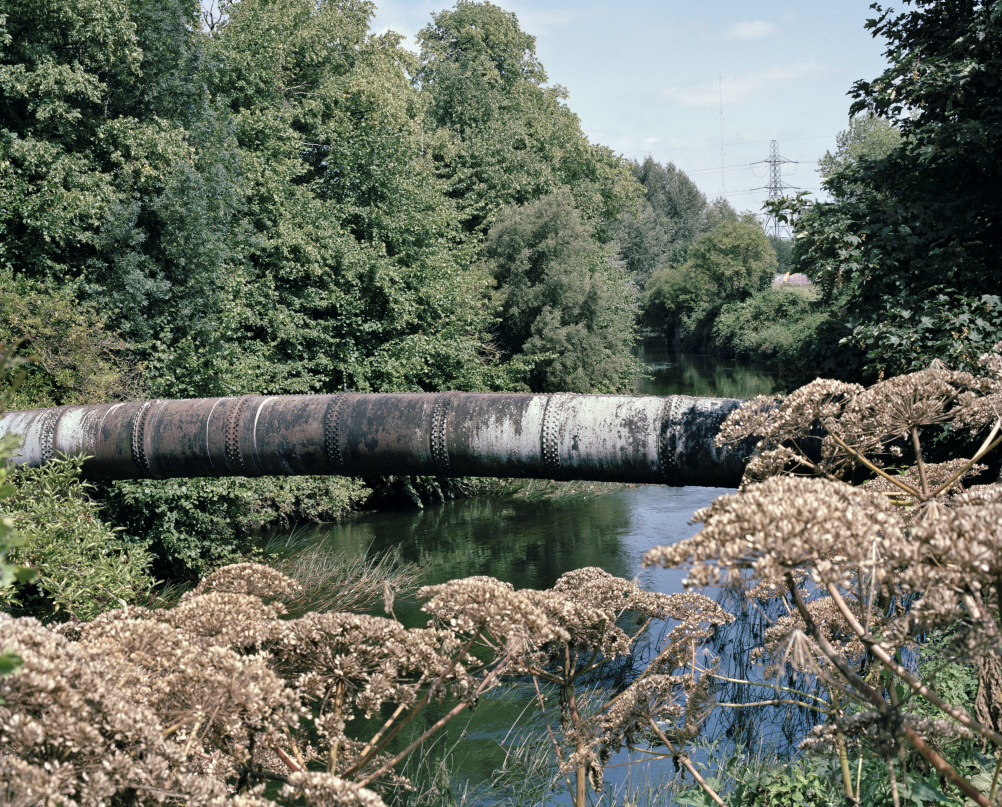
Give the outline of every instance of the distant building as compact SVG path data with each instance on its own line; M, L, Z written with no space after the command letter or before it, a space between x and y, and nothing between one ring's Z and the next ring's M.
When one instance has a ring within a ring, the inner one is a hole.
M812 285L809 279L804 273L788 273L782 274L776 274L772 281L772 286L793 285L801 286Z

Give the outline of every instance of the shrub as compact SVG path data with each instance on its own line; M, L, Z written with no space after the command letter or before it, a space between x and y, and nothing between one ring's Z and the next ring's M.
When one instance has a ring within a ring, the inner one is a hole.
M718 351L739 357L765 361L795 355L810 341L825 316L814 304L812 289L804 287L765 289L745 301L723 305L713 327L713 339Z
M124 356L126 345L114 332L108 330L94 306L80 303L67 288L55 290L23 278L0 275L0 340L8 344L19 343L19 354L25 359L20 366L23 376L17 389L10 392L7 403L9 408L40 408L68 404L88 404L121 400L138 395L138 378Z
M0 603L47 616L55 612L81 619L90 619L105 610L124 604L147 601L154 583L148 569L152 558L142 542L127 542L102 519L99 505L88 496L88 485L80 480L81 458L51 460L42 468L18 468L10 475L14 490L6 502L6 509L19 538L19 544L10 551L10 559L34 570L37 576L33 586L0 590Z
M149 545L157 572L170 578L194 580L225 564L242 558L254 551L255 540L251 532L268 524L309 520L332 521L351 511L370 492L359 480L337 477L266 477L250 479L236 477L215 479L177 479L118 482L101 486L99 493L109 518L122 527L130 539Z

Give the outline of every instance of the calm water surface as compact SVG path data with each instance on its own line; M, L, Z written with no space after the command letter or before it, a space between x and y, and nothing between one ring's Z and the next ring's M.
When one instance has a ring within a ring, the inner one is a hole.
M651 486L625 486L617 492L544 501L477 499L457 500L415 511L364 513L337 524L318 527L307 533L296 533L301 541L318 542L347 554L381 553L393 547L421 569L424 585L475 575L489 575L513 584L517 588L548 588L566 571L594 565L628 580L637 577L646 588L667 593L681 591L682 572L641 568L642 553L655 545L668 544L693 534L690 516L727 490L716 488ZM763 368L679 353L667 349L664 340L647 339L638 348L638 355L648 365L650 377L637 380L638 393L659 395L678 394L718 397L750 397L771 392L776 378ZM443 746L464 737L451 762L457 779L475 784L487 780L504 759L503 742L512 725L531 700L531 693L516 687L481 704L471 719L453 721ZM416 601L397 598L396 614L410 625L424 624ZM606 781L622 784L629 768L610 768Z

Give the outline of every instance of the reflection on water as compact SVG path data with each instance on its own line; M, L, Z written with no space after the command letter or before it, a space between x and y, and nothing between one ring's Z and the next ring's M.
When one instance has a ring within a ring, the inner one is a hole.
M614 493L543 501L476 499L454 501L416 511L367 513L297 534L297 541L318 542L351 555L399 547L403 558L419 566L425 585L475 575L489 575L513 584L517 588L548 588L566 571L595 565L626 579L636 578L647 589L668 593L680 591L683 572L641 568L642 553L656 545L674 543L696 531L689 521L694 511L705 506L727 490L695 487L626 486ZM775 378L764 369L666 351L664 340L648 339L638 347L638 356L650 365L652 378L638 381L638 393L659 395L676 394L721 397L750 397L771 392ZM506 757L502 742L522 713L531 714L532 688L520 684L487 697L469 719L451 722L440 747L457 747L451 762L456 778L474 785L487 781ZM395 615L410 626L425 624L416 599L397 597ZM743 652L728 658L739 644L728 638L721 661L730 670L745 657ZM622 783L630 768L609 768L607 782ZM418 717L417 732L440 716L435 708ZM627 761L621 754L612 763Z
M480 498L453 501L418 511L363 513L338 523L297 531L297 540L306 543L321 542L350 556L368 552L377 554L398 546L404 559L418 565L424 585L476 575L489 575L513 584L516 588L548 588L566 571L596 565L615 575L629 579L638 577L648 589L668 592L680 590L682 573L640 568L641 555L654 545L674 542L693 533L694 529L688 522L693 512L727 490L715 488L643 486L624 487L620 492L545 501L515 501ZM415 604L398 600L397 616L410 625L424 624Z
M648 337L636 346L635 355L644 362L651 377L638 379L636 386L639 394L664 395L680 394L696 396L732 398L749 398L774 392L777 382L775 373L763 366L733 359L720 359L710 356L685 353L673 350L664 337Z

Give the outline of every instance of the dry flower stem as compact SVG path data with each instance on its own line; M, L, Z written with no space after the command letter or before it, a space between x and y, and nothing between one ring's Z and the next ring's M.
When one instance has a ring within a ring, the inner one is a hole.
M785 577L796 607L805 623L808 631L831 662L838 670L879 712L883 713L887 712L887 705L883 698L850 667L842 656L831 644L819 629L806 605L803 600L792 574L787 573ZM857 694L851 690L846 690L851 695Z
M905 722L902 727L906 739L933 767L980 807L993 807L993 803L964 778L941 756L931 747Z
M862 454L850 446L825 426L825 430L834 442L863 464L870 470L911 495L915 498L920 499L924 498L922 493L918 490L883 470L878 467ZM958 474L958 478L963 474Z
M697 782L712 800L720 807L728 807L722 799L712 788L695 768L689 759L687 754L677 752L669 739L651 718L648 722L672 754L674 758L679 760L693 776Z
M816 706L792 699L769 699L759 701L738 703L722 702L716 702L715 705L724 708L743 708L778 705L794 705L826 715L831 713L831 709L824 709Z
M798 610L812 636L832 663L874 706L879 713L884 714L888 713L888 706L881 696L860 677L823 635L818 628L804 602L791 574L787 573L786 578ZM949 763L927 744L906 722L902 721L902 731L908 742L938 771L982 807L992 807L991 803L952 767Z
M340 719L343 702L345 685L343 681L338 681L335 686L334 699L334 710L333 712L335 719ZM328 767L328 773L332 774L336 773L337 760L339 752L339 743L335 738L331 743L329 752Z
M283 730L290 743L297 762L301 769L305 769L306 765L299 748L291 736L288 726L283 726Z
M788 692L799 696L809 698L823 704L828 704L823 698L789 687L776 684L772 684L764 682L733 678L721 675L710 670L700 669L699 672L717 680L745 685L752 685L770 689Z
M986 455L996 448L1002 445L1002 436L995 440L995 441L979 450L971 460L970 460L932 493L932 497L937 496L949 488Z
M384 764L381 768L357 783L363 788L376 778L390 771L393 767L404 759L425 740L444 726L456 716L471 705L468 700L458 704L393 758ZM490 686L499 675L500 671L506 666L511 654L509 653L481 682L474 692L474 698ZM465 650L463 650L460 657L465 656Z
M893 807L901 807L893 760L889 758L887 760L887 764L892 795Z
M298 772L302 770L302 767L287 754L277 743L273 743L272 748L279 757L289 768L292 772Z
M366 754L360 754L356 761L341 775L345 778L354 773L358 772L373 756L381 751L427 704L436 690L467 654L481 632L477 630L468 641L458 652L449 665L431 685L422 698L412 709L410 713L391 730L387 734L381 742L376 745ZM365 782L371 781L372 776L365 780ZM500 668L495 668L495 672Z
M963 709L950 705L921 681L912 676L908 671L892 658L878 641L864 630L834 585L830 584L827 588L839 610L860 639L887 668L895 673L916 692L962 724L1002 747L1002 735L976 721Z
M911 436L919 473L921 487L923 496L928 498L930 494L925 465L922 455L919 433L917 427L913 426L911 429Z
M995 422L990 433L986 438L976 454L983 454L994 439L1002 426L1002 417L1001 417L995 421Z
M376 745L380 740L383 735L395 722L406 708L406 703L400 703L378 732L374 735L362 749L359 756L367 755ZM419 683L423 683L423 677Z
M554 746L558 762L563 763L563 755L561 747L553 731L546 713L545 703L540 689L537 676L533 674L532 678L534 685L538 702L550 739ZM568 777L563 775L569 791L572 789L570 781Z

